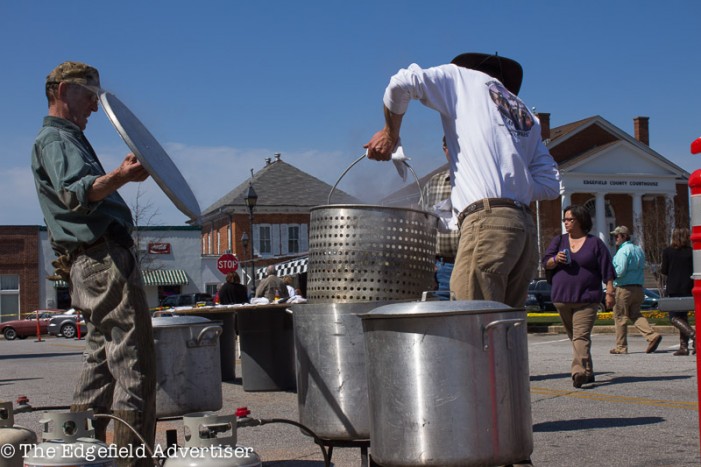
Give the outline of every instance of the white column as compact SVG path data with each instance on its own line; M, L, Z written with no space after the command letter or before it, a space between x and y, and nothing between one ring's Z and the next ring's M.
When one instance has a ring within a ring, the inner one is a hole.
M674 199L674 195L669 194L665 194L665 212L670 214L666 216L669 223L668 230L671 236L672 231L676 226ZM666 241L671 242L671 237Z
M566 192L562 192L564 193L561 196L561 209L560 214L562 214L564 209L571 204L571 197L570 193ZM566 233L564 225L562 222L561 227L561 233Z
M605 193L595 193L595 205L596 217L594 225L596 229L598 237L606 244L608 244L609 237L609 233L606 227L605 197Z
M632 199L633 219L634 224L633 228L634 232L634 236L637 244L641 247L643 247L643 221L642 198L642 194L636 194L638 193L632 195Z

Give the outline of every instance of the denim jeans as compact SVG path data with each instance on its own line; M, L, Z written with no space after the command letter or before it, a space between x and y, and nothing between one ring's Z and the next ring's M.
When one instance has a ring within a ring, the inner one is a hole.
M454 263L443 262L442 260L438 260L435 265L436 267L436 279L438 284L438 288L435 294L442 300L450 300L450 281L452 272L454 267Z

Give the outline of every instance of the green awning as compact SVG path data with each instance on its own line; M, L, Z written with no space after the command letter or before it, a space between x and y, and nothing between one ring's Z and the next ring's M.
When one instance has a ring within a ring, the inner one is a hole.
M145 286L154 286L177 285L187 285L189 282L186 272L181 269L166 269L162 270L158 270L141 272Z
M144 271L142 274L143 281L145 286L155 286L178 285L186 285L190 282L185 271L181 269L163 269L165 270ZM68 288L68 282L58 280L53 282L53 286L56 288Z

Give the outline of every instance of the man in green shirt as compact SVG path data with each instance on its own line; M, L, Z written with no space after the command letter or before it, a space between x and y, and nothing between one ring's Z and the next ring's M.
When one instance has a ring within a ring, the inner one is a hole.
M616 334L616 347L610 350L611 354L628 354L627 332L628 320L632 321L635 326L648 342L646 353L653 353L658 347L662 339L661 335L654 331L647 320L640 311L644 296L643 284L644 279L645 256L642 248L632 243L629 229L625 226L618 226L611 233L615 238L618 249L613 259L613 264L616 274L614 282L615 290L615 304L613 310Z
M130 209L116 190L129 182L139 182L148 178L148 173L133 154L128 154L119 167L107 174L83 133L89 116L96 111L100 86L98 70L79 62L64 62L54 69L46 78L46 92L49 109L33 147L31 164L39 200L54 250L62 257L63 274L68 274L72 306L83 314L87 322L86 361L76 387L71 409L78 412L92 409L97 413L111 412L135 428L152 447L155 432L155 356L151 322L140 272L133 253L131 231L133 224ZM124 423L115 422L114 441L120 447L141 444ZM120 458L117 465L151 465L150 459ZM96 436L104 441L108 419L99 419L96 428Z

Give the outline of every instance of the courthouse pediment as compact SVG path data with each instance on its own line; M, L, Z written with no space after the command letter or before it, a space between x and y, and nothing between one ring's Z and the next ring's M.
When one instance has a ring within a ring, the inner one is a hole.
M559 165L562 174L569 173L620 175L648 175L664 177L677 177L684 176L683 171L665 159L656 156L649 151L644 150L624 140L619 140L590 150Z

